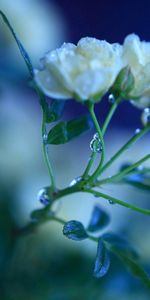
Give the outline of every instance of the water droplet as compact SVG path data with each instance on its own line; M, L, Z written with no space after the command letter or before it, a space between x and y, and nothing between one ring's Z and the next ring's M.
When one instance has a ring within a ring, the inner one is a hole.
M82 181L84 179L80 176L76 178L75 178L70 182L69 187L71 187Z
M43 143L46 144L47 144L47 141L48 137L47 133L44 133L43 138Z
M142 165L141 165L137 167L138 172L139 171L143 171L144 170L144 166Z
M91 139L90 145L90 149L93 151L91 152L97 153L101 153L102 149L102 145L98 135L98 133L95 133L92 140Z
M108 200L109 204L114 205L116 203L112 201L113 200Z
M145 108L144 111L145 113L149 113L150 112L150 108Z
M109 103L113 104L115 102L115 98L113 94L110 94L108 98Z
M42 188L39 192L37 196L38 201L39 201L45 206L49 204L50 203L50 199L49 194L48 192L49 188Z
M150 108L145 108L141 116L141 120L144 126L148 125L150 122Z
M140 133L141 129L139 128L138 127L135 131L135 135L136 134Z
M99 137L98 133L95 133L93 137L93 139L99 139Z

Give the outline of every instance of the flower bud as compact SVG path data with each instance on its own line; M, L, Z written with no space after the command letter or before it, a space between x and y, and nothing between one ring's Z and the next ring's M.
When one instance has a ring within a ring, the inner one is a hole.
M129 93L133 90L134 86L134 77L129 66L127 66L122 69L121 70L118 75L114 84L111 90L111 91L115 97L116 98L120 96L121 97L128 99L129 95Z

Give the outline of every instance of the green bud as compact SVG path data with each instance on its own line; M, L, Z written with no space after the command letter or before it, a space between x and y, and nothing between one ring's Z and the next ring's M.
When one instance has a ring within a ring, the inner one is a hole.
M129 93L133 90L134 86L134 77L132 73L130 68L127 66L122 69L121 70L118 75L112 88L111 87L111 92L114 94L115 98L120 96L124 98L130 98L129 95Z

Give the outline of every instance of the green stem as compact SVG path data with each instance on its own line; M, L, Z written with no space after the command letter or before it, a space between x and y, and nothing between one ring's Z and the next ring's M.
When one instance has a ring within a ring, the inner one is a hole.
M50 184L53 192L54 192L58 189L56 189L55 181L52 168L49 158L47 149L47 145L44 140L44 135L47 134L46 131L45 119L45 115L43 111L42 129L42 137L43 141L42 144L43 154L45 161L48 171L50 178L50 182L51 180Z
M111 201L120 205L128 208L135 211L142 213L146 215L150 215L150 210L144 209L131 204L130 204L118 199L106 194L96 191L92 189L84 188L84 189L80 187L74 186L75 187L71 187L58 191L59 192L55 195L55 199L56 201L65 196L69 194L75 193L78 192L85 192L93 194L94 196L101 197L109 201Z
M116 203L120 205L128 208L134 211L136 211L150 216L150 210L149 210L135 206L135 205L130 204L118 199L106 194L90 189L84 189L85 192L90 193L97 197L100 197L112 202L112 203Z
M103 166L101 170L101 174L111 165L112 165L113 162L125 151L132 145L148 132L150 129L150 125L147 125L149 126L143 128L140 132L135 134L132 138L119 149L120 150L116 152L114 156L112 156L110 160Z
M102 134L104 135L111 120L118 106L121 101L121 99L119 98L115 100L115 101L111 107L111 109L110 109L108 114L103 125L102 130Z
M96 157L96 153L94 152L92 152L91 157L90 155L89 161L85 170L82 176L84 178L86 178L87 177L92 166L94 162Z
M59 191L56 196L55 199L56 200L58 200L63 197L69 194L71 194L77 192L85 192L90 193L97 197L101 197L109 201L111 201L120 205L128 208L141 213L148 215L150 215L150 210L145 209L137 207L137 206L130 204L118 199L106 194L96 191L92 189L84 188L84 190L78 189L74 187L70 187Z
M61 224L61 225L65 225L66 221L65 220L55 216L51 217L50 217L49 221L55 221Z
M117 98L111 107L111 109L110 109L108 114L105 120L104 124L102 128L102 131L103 137L109 124L118 106L118 105L121 101L121 100L119 97L118 100ZM96 153L92 152L91 156L90 157L89 161L85 170L83 174L83 176L85 179L87 175L88 176L90 170L96 157Z
M46 219L41 220L36 223L34 223L32 222L27 225L23 228L20 229L19 233L31 233L31 232L36 230L39 226L45 223L52 221L57 222L62 225L64 226L67 221L59 217L54 216L50 216L48 217L44 218ZM99 238L94 237L89 234L87 234L88 239L89 239L95 242L98 242Z
M94 173L90 176L89 182L90 182L94 181L95 177L96 179L102 167L104 160L105 152L105 148L102 132L96 117L94 110L94 106L90 101L88 104L88 108L94 124L100 140L102 148L101 157L99 164L97 168Z
M144 162L149 159L150 159L150 154L148 154L138 161L125 169L118 173L108 178L105 178L100 181L97 181L97 185L100 185L108 183L112 183L118 181L119 181L126 175L139 166Z

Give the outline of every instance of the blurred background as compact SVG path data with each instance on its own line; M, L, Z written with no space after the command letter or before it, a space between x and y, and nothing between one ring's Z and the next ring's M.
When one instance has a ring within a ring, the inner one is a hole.
M50 185L46 167L43 161L41 145L41 109L36 95L30 87L27 69L15 43L5 24L0 20L0 194L0 294L2 300L76 300L80 299L93 300L114 300L117 296L121 296L122 300L130 299L143 300L149 299L149 295L145 287L128 273L122 264L113 257L109 275L99 280L92 278L93 265L96 251L96 245L89 241L77 243L66 239L62 234L62 226L52 223L42 226L36 233L18 237L18 229L25 225L30 219L31 210L42 207L37 198L37 194L42 187ZM150 40L149 20L150 16L150 2L145 0L141 1L97 0L90 1L78 0L48 0L0 0L0 8L8 17L15 31L31 57L35 67L38 67L40 58L48 51L60 47L63 41L77 43L81 37L88 36L104 39L110 42L122 42L127 34L135 32L143 39ZM99 203L111 216L111 222L107 230L123 234L131 243L137 247L141 257L141 261L150 271L150 238L148 229L150 225L149 217L143 216L116 205L111 205L102 199L96 200L92 196L77 194L63 200L57 209L59 215L67 220L76 219L87 225L94 203ZM90 153L89 143L95 131L91 131L80 138L62 146L51 146L49 152L54 168L59 187L63 187L83 172ZM141 127L140 117L141 111L135 108L129 102L123 102L112 121L106 136L106 155L107 159L122 145L131 137L137 127ZM121 199L150 209L149 198L149 193L126 186L107 186L104 191ZM135 145L118 160L107 175L115 173L123 162L132 162L149 153L150 146L148 135ZM71 100L66 103L63 119L70 119L86 112L85 107ZM110 105L106 96L101 104L97 104L96 111L100 123L102 123L109 109Z

